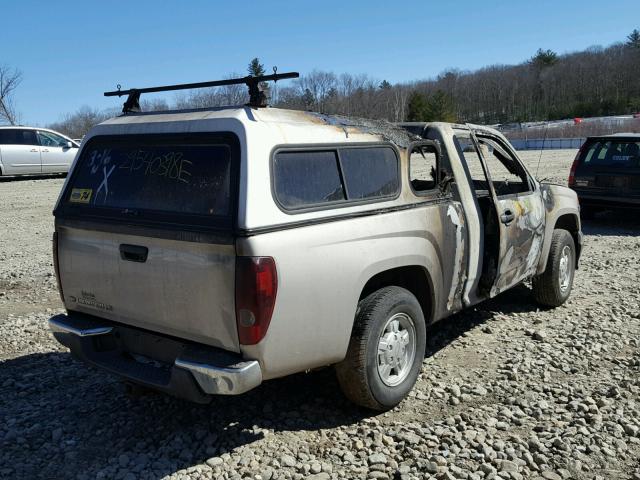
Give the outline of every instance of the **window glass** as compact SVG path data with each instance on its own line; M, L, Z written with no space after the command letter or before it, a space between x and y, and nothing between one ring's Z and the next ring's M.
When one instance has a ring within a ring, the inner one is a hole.
M315 205L342 200L346 199L340 175L336 151L283 151L276 154L274 160L274 179L276 196L283 206L290 208L298 208L311 205Z
M416 192L420 192L432 190L436 187L438 181L437 174L438 165L437 158L437 154L433 146L429 145L419 145L412 148L410 159L410 181L413 188Z
M627 140L612 140L608 141L596 141L591 144L583 155L582 163L589 165L606 165L612 167L633 167L635 168L640 166L640 142L635 142Z
M15 143L15 135L14 130L10 129L0 129L0 145L10 145Z
M371 148L350 148L340 149L340 159L349 200L363 199L388 196L393 195L399 188L398 159L393 149L386 147L373 147Z
M231 145L223 143L190 143L187 137L174 142L165 137L162 142L152 139L139 139L132 135L117 140L104 137L94 140L84 148L65 195L67 204L84 208L116 209L118 213L144 216L145 212L154 212L211 216L230 216L231 195L230 191Z
M41 146L56 147L63 147L67 145L67 140L60 136L50 132L38 131L38 138Z
M529 190L528 180L526 174L520 164L504 146L494 139L487 137L478 136L478 140L481 152L484 159L495 190L498 196L524 192Z
M12 128L10 129L0 129L0 144L9 145L39 145L36 137L35 131L31 130L25 130Z

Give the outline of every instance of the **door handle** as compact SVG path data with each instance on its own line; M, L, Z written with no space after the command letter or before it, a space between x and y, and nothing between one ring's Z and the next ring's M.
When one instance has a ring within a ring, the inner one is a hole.
M142 263L146 262L148 254L148 248L143 246L132 245L126 244L121 244L119 247L120 255L123 260L135 262Z
M29 151L32 152L38 152L38 150L39 149L33 148Z
M508 209L503 212L503 213L500 218L500 219L502 223L507 225L513 221L515 217L514 213L510 210Z

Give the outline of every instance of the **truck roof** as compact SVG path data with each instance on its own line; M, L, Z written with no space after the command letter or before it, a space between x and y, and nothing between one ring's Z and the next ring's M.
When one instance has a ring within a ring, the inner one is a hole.
M419 138L394 123L383 120L374 120L285 109L273 108L252 108L246 106L242 107L222 107L198 109L127 113L107 120L99 126L135 125L177 122L190 122L224 120L234 120L242 124L247 131L260 126L277 126L279 131L286 134L287 129L296 130L303 128L308 131L316 130L317 135L327 134L325 138L330 139L338 132L342 138L358 137L356 141L378 141L382 139L393 143L401 147L407 147L410 142Z
M483 125L471 124L466 124L442 122L401 122L395 125L405 127L409 127L410 130L414 131L417 129L421 129L423 130L427 127L442 125L447 125L452 128L465 129L470 128L476 131L484 132L489 134L496 135L502 137L503 135L495 128Z
M612 134L606 135L597 135L587 137L589 138L617 138L621 137L628 138L636 138L640 139L640 133L628 132L621 132L619 133Z
M224 120L234 120L242 124L247 131L260 126L271 126L278 129L279 133L288 138L287 127L292 132L301 128L319 141L324 138L326 142L347 140L362 142L367 141L376 142L382 140L391 142L401 148L407 148L412 141L421 139L417 134L417 129L429 127L445 126L464 129L469 128L500 136L500 132L490 127L478 125L437 122L404 122L395 124L384 120L367 119L278 108L253 108L246 106L234 106L194 109L128 113L109 119L99 125L104 126L115 126L152 124L176 122L194 122ZM299 136L294 135L290 138L294 143ZM410 129L402 128L408 126L415 127Z

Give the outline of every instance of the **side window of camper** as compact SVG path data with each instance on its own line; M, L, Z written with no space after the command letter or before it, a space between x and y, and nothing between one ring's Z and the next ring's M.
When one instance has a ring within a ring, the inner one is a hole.
M346 200L340 173L336 151L329 150L327 151L281 151L276 154L274 160L274 185L277 198L284 208L294 209Z
M284 149L276 152L273 159L272 170L274 195L281 207L287 210L296 210L327 207L334 204L362 202L388 198L394 198L398 195L400 186L398 157L394 149L388 146L345 147L323 149L295 150Z
M339 150L340 162L347 189L348 198L353 200L379 198L395 195L399 187L398 160L394 150L388 147L373 147L371 148L347 148Z

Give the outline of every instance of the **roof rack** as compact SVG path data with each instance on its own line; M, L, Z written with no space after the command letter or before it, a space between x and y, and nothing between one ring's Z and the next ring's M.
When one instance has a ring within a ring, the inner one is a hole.
M260 88L260 84L264 82L271 81L275 82L282 79L299 78L299 72L277 73L275 66L273 75L252 76L230 79L205 82L180 84L154 87L140 88L142 89L133 88L126 90L121 90L121 86L117 85L117 91L104 92L104 96L119 96L128 95L127 100L123 103L122 113L141 112L139 100L142 93L147 93L191 89L214 87L241 84L248 85L250 101L247 105L251 107L258 108L267 106L267 99L265 94Z

